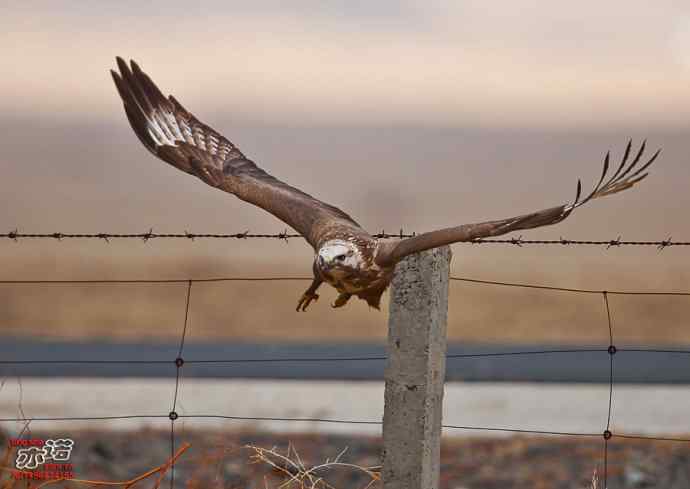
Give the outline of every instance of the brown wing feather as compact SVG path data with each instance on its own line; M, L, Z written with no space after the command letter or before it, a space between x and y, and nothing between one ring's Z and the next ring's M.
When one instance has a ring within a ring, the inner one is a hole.
M350 228L359 228L358 224L346 213L307 194L273 177L244 156L241 151L222 135L200 121L188 111L172 96L166 98L152 81L135 62L131 60L131 68L118 56L117 61L119 72L111 71L117 89L123 101L126 114L135 133L150 152L179 169L196 176L208 184L233 194L243 200L258 206L282 220L301 234L315 247L321 239L321 235L340 225Z
M660 150L656 151L648 161L641 166L637 167L647 144L643 142L634 159L626 167L631 149L631 141L626 148L624 156L618 168L609 179L605 181L609 168L609 153L605 157L603 170L599 181L590 194L581 200L581 184L578 180L576 197L574 202L507 219L458 226L421 234L398 242L381 242L377 250L375 261L381 266L391 266L407 255L449 244L505 234L514 231L535 228L557 223L568 217L573 210L592 200L622 191L633 186L647 176L646 170L658 157Z

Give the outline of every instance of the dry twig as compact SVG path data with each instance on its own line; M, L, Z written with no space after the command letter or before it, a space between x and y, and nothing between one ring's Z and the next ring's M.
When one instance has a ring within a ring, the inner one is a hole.
M287 454L283 455L274 448L268 449L247 444L246 448L254 452L250 457L251 463L264 463L269 465L277 472L285 475L285 480L278 489L289 488L294 484L298 489L336 489L331 484L327 482L321 474L333 469L345 469L362 472L371 479L364 489L368 489L376 482L380 480L380 466L370 467L363 467L355 464L347 463L341 461L348 448L343 449L332 461L327 459L324 463L310 467L307 467L297 451L292 445L288 446Z

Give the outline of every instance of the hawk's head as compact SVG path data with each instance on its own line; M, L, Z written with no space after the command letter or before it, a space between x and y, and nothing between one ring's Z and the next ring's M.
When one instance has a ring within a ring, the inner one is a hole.
M365 261L362 252L355 243L348 241L337 239L326 241L318 251L316 259L316 265L323 277L327 279L331 277L336 281L340 281L365 267Z

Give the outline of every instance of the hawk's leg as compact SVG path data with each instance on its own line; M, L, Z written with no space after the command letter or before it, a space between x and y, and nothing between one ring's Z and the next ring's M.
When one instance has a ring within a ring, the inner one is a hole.
M306 311L307 308L312 301L318 301L319 295L315 292L324 281L317 275L314 279L311 285L304 293L300 299L297 306L296 311Z
M333 308L337 308L342 307L347 304L352 295L353 294L346 293L344 292L339 294L335 301L332 305Z

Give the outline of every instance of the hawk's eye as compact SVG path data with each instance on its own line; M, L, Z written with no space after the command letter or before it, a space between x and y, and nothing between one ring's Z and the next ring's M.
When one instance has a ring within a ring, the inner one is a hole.
M336 260L341 261L345 260L346 256L345 254L340 254L342 255L335 256Z

